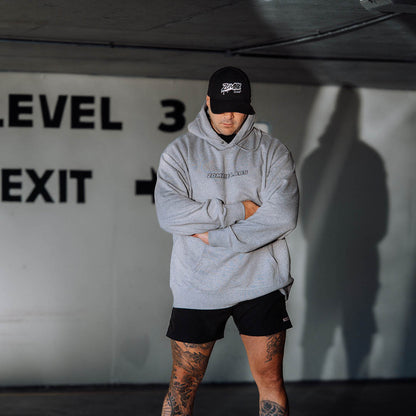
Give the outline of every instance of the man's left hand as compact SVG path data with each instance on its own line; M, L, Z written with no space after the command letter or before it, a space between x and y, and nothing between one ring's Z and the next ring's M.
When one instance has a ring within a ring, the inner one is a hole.
M200 233L192 235L192 237L194 237L198 238L206 244L209 245L208 232L203 232L205 233Z

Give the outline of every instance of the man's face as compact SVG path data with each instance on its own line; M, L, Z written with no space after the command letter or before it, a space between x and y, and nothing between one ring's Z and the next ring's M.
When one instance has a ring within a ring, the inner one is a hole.
M229 112L217 114L212 113L210 106L210 98L208 95L206 98L206 103L208 108L208 112L212 126L217 133L224 135L230 135L235 134L239 131L247 116L246 114L235 112Z

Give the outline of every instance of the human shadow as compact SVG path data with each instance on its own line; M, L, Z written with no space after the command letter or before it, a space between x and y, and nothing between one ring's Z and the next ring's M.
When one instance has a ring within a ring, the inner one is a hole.
M373 335L378 331L373 310L379 285L379 256L377 244L384 238L387 229L388 201L384 163L376 151L359 139L358 131L360 108L360 99L356 90L343 86L338 94L335 108L328 125L319 140L319 147L305 159L301 172L301 222L303 232L308 244L307 255L305 296L307 300L305 326L303 336L304 358L304 379L320 379L327 354L337 328L341 328L346 354L348 378L361 378L367 376L366 359L371 349Z

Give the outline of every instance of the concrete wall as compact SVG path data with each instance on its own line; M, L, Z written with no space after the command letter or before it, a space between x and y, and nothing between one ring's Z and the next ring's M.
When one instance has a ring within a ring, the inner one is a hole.
M1 73L0 78L0 150L1 187L0 292L0 382L1 386L106 383L167 383L170 371L170 345L164 334L172 305L168 279L171 237L159 229L151 196L147 193L161 153L168 143L184 131L182 124L192 120L204 100L206 82L43 74ZM258 121L266 123L273 134L286 143L295 156L302 193L302 207L299 226L289 239L295 283L288 306L294 327L288 334L285 364L286 380L416 377L414 324L415 320L416 176L415 165L416 92L365 90L350 91L331 86L322 88L282 85L254 84L253 92ZM225 338L216 345L206 376L207 381L244 381L252 379L238 334L230 321Z

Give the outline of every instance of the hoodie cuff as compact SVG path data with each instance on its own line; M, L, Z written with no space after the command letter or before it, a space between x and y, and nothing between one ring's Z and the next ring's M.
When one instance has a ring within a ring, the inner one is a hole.
M226 214L225 223L227 226L235 223L240 220L244 220L245 218L245 208L242 202L235 202L237 203L226 204L225 206L226 210Z

